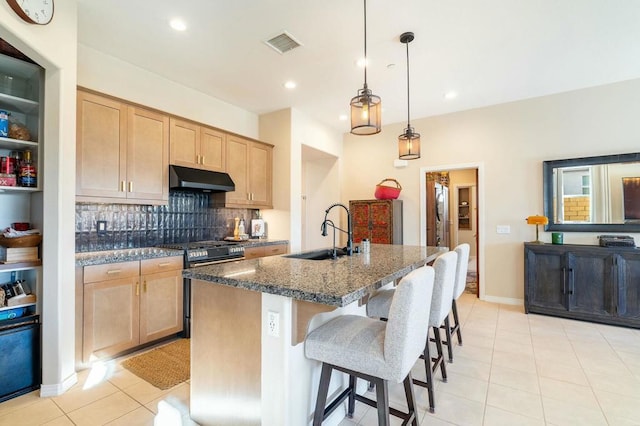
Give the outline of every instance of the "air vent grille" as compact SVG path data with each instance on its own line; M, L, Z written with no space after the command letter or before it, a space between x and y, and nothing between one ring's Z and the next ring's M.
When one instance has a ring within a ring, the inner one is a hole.
M269 46L281 54L283 54L289 51L301 46L301 44L291 35L285 31L282 33L264 42Z

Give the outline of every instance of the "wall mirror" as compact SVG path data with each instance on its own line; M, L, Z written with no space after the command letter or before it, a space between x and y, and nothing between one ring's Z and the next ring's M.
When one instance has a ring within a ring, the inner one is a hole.
M640 232L640 153L625 154L568 159L543 162L544 208L544 215L548 217L549 222L544 229L550 231L605 232L619 233Z

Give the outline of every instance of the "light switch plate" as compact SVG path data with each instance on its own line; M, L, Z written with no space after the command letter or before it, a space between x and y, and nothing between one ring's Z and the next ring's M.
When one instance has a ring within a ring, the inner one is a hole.
M496 228L496 233L499 234L509 234L510 232L510 226L508 225L497 225Z

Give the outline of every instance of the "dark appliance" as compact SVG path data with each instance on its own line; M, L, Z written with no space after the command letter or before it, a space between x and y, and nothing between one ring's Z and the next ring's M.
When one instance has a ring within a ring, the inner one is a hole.
M33 315L14 319L2 320L0 324L0 362L3 370L0 374L0 403L39 388L41 381L41 369L40 328L39 315Z
M170 165L169 168L169 187L173 190L185 190L211 192L226 192L235 191L235 185L229 174L222 172L217 172Z
M199 241L195 242L167 244L159 245L159 247L172 249L183 250L184 264L185 269L202 266L216 264L244 259L244 246L238 243L226 241ZM184 313L182 337L190 338L191 312L191 283L189 279L184 279L183 286L184 293L183 297L184 303L183 309Z

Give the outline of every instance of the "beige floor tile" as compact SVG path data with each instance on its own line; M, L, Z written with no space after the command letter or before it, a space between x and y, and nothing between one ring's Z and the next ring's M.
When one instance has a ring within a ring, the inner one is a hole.
M632 375L624 376L611 376L604 374L586 372L590 384L594 391L601 390L622 395L637 395L640 399L640 379Z
M483 426L512 426L516 425L521 426L544 426L545 424L544 420L531 418L505 410L490 406L487 406Z
M25 410L29 406L36 403L41 401L39 394L39 390L34 391L9 400L2 403L0 403L0 417L1 417L13 411L20 410Z
M620 359L628 366L640 366L640 353L631 352L623 350L618 350L620 351L616 351L617 354Z
M468 359L463 362L459 362L447 363L447 371L453 373L470 377L485 381L488 381L490 373L491 364L486 363L478 361ZM439 373L437 377L440 377Z
M120 389L124 389L138 383L144 381L140 377L125 369L121 369L116 371L108 378L109 382Z
M545 418L548 424L560 426L567 425L594 426L607 426L607 421L597 405L592 408L571 404L553 399L543 397L543 402Z
M615 418L620 418L637 421L640 425L640 388L636 388L633 392L623 395L616 393L595 389L594 391L602 409L608 419Z
M158 402L163 401L169 404L183 414L189 412L190 392L190 388L188 384L182 383L171 388L167 393L160 397L155 399L149 403L145 404L146 408L154 413L158 413Z
M520 354L516 353L495 350L492 361L492 365L505 367L524 372L536 372L536 363L533 354Z
M76 426L92 426L105 424L118 418L138 408L140 404L122 392L118 392L77 409L68 413L68 415Z
M102 382L88 388L84 388L82 383L78 383L75 385L64 394L52 398L55 403L66 413L68 413L112 394L119 390L109 382Z
M523 391L500 385L490 382L488 391L487 406L492 406L536 419L543 419L544 417L540 395L534 393Z
M519 356L529 356L533 359L533 347L531 343L518 343L508 340L502 340L496 339L494 346L494 352L506 352L518 355Z
M532 345L532 339L531 334L527 331L525 332L517 331L510 329L497 329L495 339L497 343L503 341L515 343L515 344Z
M491 370L490 383L493 383L519 390L539 394L540 392L537 373L529 373L500 366L501 365L493 365Z
M580 357L579 361L583 369L587 374L592 373L604 374L614 376L627 376L631 374L631 372L620 358L616 357L601 358L589 357Z
M461 426L467 426L482 425L484 414L484 404L454 395L443 395L441 392L436 399L436 406L435 413L426 413L423 422L426 425L431 424L433 417L446 422Z
M550 364L577 369L581 369L582 367L577 357L571 348L570 352L559 351L552 349L542 349L534 348L534 356L537 365L544 364Z
M42 424L42 426L74 426L74 423L65 415L64 415L48 422Z
M155 414L143 406L136 409L106 424L106 425L111 426L153 426L154 422Z
M554 379L584 386L589 386L589 382L585 374L581 368L573 368L558 364L554 364L550 362L545 362L541 363L537 363L537 371L539 376Z
M169 390L161 390L152 385L145 381L141 381L130 386L122 390L125 393L141 404L143 405L148 403L166 394Z
M377 410L373 409L369 409L365 414L360 420L357 424L363 426L378 426ZM390 416L390 426L402 426L402 419L394 416Z
M53 420L57 419L64 415L61 409L50 399L41 399L37 403L31 404L26 409L14 410L4 415L0 416L0 425L14 426L21 425L26 426L37 425L41 425Z
M476 334L470 333L463 329L463 343L470 346L488 349L493 349L494 344L495 340L493 336L483 336Z
M484 404L486 400L488 385L488 381L481 380L451 372L447 383L443 383L436 391L440 392L466 398L473 401L479 402ZM444 394L442 398L446 398Z
M468 344L464 338L465 337L463 334L463 346L454 346L454 364L458 357L464 358L481 362L488 363L492 363L493 353L493 348L484 348L475 346Z
M583 386L544 377L539 377L540 390L543 397L581 406L592 408L597 406L598 402L590 386Z

